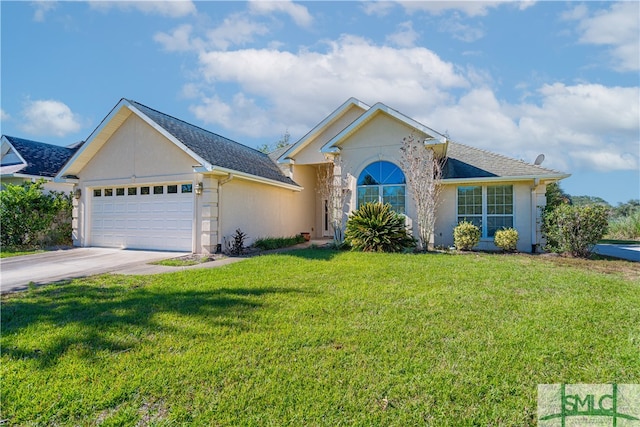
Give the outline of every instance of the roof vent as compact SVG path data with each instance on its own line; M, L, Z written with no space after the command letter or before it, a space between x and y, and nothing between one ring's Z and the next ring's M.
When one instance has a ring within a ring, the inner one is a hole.
M534 165L538 166L542 164L545 159L545 158L544 154L539 154L536 158L534 162Z

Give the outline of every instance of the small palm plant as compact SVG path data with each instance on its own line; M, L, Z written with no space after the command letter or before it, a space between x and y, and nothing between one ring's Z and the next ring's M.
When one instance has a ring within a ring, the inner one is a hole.
M345 240L353 249L368 252L399 252L415 246L416 242L407 229L404 217L392 210L391 204L373 203L366 203L351 214L346 226Z

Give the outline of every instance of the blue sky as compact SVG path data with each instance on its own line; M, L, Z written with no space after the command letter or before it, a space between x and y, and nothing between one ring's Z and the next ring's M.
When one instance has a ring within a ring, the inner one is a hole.
M544 166L573 174L561 184L569 194L599 196L614 204L640 196L640 2L288 2L196 2L184 1L162 2L0 2L1 21L1 132L5 134L63 145L85 139L123 96L251 146L278 141L287 130L295 141L352 95L370 105L381 101L454 140L532 162L540 152L546 155Z

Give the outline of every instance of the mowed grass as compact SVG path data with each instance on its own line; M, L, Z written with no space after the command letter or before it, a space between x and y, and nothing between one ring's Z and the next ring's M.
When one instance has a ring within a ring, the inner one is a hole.
M2 297L2 415L9 425L124 425L335 426L344 425L535 426L538 383L640 383L640 271L637 264L621 261L582 261L521 255L415 255L350 253L311 249L254 258L224 267L142 277L103 275Z

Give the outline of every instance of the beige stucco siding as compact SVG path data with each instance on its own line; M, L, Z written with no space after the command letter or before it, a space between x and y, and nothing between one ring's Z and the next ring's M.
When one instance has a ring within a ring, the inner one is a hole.
M247 234L247 244L251 243L256 239L262 237L282 237L295 235L304 232L312 232L315 226L314 222L315 196L313 190L316 170L312 167L296 166L295 173L295 178L298 183L306 188L305 192L294 191L274 186L238 179L234 179L222 185L219 190L221 234L223 240L229 241L234 234L236 229L240 229Z
M369 164L379 161L388 161L401 168L400 160L401 156L400 150L403 138L408 137L415 130L403 123L385 114L379 114L370 121L365 124L342 143L340 154L344 172L349 176L349 185L351 192L346 208L347 212L357 209L357 180L360 174ZM406 188L406 214L409 218L409 224L415 216L415 206L412 199L410 189ZM413 227L414 236L418 236L417 228ZM416 135L422 137L425 135Z
M192 180L194 175L192 171L196 161L137 116L132 114L81 171L79 175L81 181L87 185L106 180L112 183L116 180L123 180L127 183L157 182L159 178L168 181L188 179Z
M89 244L89 224L91 224L91 196L93 188L110 186L176 183L196 183L197 177L192 168L197 162L177 146L137 116L130 115L83 168L77 173L79 180L77 186L83 193L74 210L74 244L82 246Z
M477 185L481 186L494 185L513 185L514 197L514 228L519 232L518 250L524 252L530 252L532 248L532 234L533 216L535 211L532 207L532 195L533 181L521 182L484 182L480 181L471 183L444 185L441 192L437 213L437 218L435 228L435 246L453 247L453 230L457 224L457 186L468 186ZM477 249L486 250L499 250L493 243L493 238L482 239ZM538 195L541 190L544 195L544 189L537 188L534 199L534 203L545 203Z
M357 106L353 105L340 117L333 123L316 135L303 150L293 156L297 165L322 163L326 161L323 154L319 150L332 138L363 114L365 110Z

